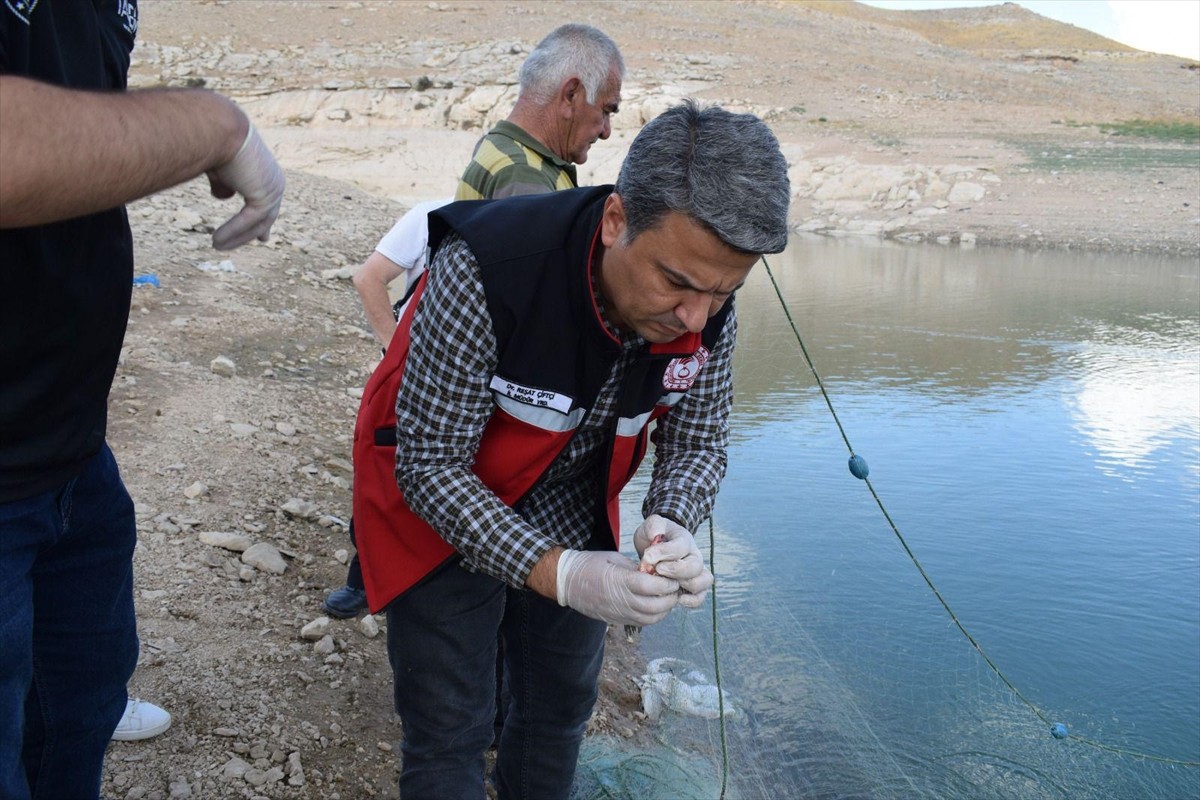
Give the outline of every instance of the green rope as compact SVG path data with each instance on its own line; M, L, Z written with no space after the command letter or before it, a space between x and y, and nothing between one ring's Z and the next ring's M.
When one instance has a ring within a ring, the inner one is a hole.
M717 585L714 574L714 581L711 591L712 637L714 672L717 690L719 719L719 727L722 757L721 788L719 800L724 800L727 786L729 763L727 743L726 723L723 697L724 693L721 678L718 645ZM715 569L715 536L713 519L710 515L708 520L709 534L709 562Z
M887 522L906 553L931 591L959 630L984 660L993 673L1046 725L1052 725L1050 719L1014 685L992 660L958 618L937 588L907 543L867 476L862 476L863 480ZM835 410L829 395L799 332L778 284L766 258L761 256L769 278L803 355L851 456L855 456L854 450ZM1185 767L1200 767L1200 761L1180 760L1105 744L1074 734L1069 734L1068 738L1100 749L1144 759ZM716 637L715 624L715 596L714 592L714 658ZM724 737L724 721L722 716L722 737Z

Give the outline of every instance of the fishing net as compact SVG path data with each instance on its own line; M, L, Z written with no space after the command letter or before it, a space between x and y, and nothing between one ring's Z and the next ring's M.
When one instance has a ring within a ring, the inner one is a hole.
M984 485L961 465L976 444L921 475L889 473L887 457L871 461L882 498L849 473L841 434L801 360L760 357L784 346L785 326L763 333L745 322L738 343L757 350L755 360L742 362L737 403L729 470L712 522L695 533L702 552L711 552L717 581L713 601L644 630L639 645L649 664L639 683L659 692L657 718L647 722L655 745L610 739L588 742L575 798L745 798L892 798L1180 800L1200 797L1200 737L1194 717L1200 659L1195 643L1196 560L1178 565L1183 595L1164 600L1162 614L1177 620L1184 640L1166 645L1184 653L1179 696L1164 698L1138 658L1139 639L1122 651L1096 647L1120 608L1067 609L1068 591L1023 583L1021 566L996 558L967 577L947 567L965 551L987 562L993 523L982 510L999 495L1010 494L1005 531L1027 537L1032 560L1040 539L1075 536L1083 549L1118 552L1129 543L1102 538L1106 520L1089 521L1072 496L1088 481L1112 480L1083 472L1054 486L1024 487L1019 464ZM982 427L1023 402L1014 392L1001 396L997 410L972 382L957 376L961 396L952 404L929 390L909 401L928 408L887 408L890 415L922 414L946 427ZM836 397L865 453L902 452L903 424L870 437L861 421L881 413L870 397L856 398L844 391ZM920 333L936 347L953 338L955 364L971 357L982 365L995 351L1012 358L1034 358L1038 345L983 337L969 345L941 331ZM1116 683L1095 700L1070 690L1084 654L1094 651L1119 660ZM1015 595L1045 598L1035 627L1027 603L989 610L974 602L979 574ZM1023 629L1051 629L1069 614L1095 617L1087 639L1045 643ZM769 285L752 279L739 295L739 316L779 314ZM1163 457L1185 466L1180 479L1194 487L1182 518L1195 524L1196 442ZM623 529L633 530L648 481L645 469L625 491ZM951 285L958 273L922 266L908 289ZM1109 572L1091 578L1137 591L1138 576L1122 575L1119 557ZM980 432L980 441L1033 435L1023 429ZM811 274L805 280L853 281L848 271ZM726 714L705 714L719 685ZM1185 353L1194 394L1195 346ZM912 501L917 494L939 499L931 510ZM1028 297L1018 297L1010 306L1031 315ZM1023 501L1036 490L1050 510ZM819 357L843 370L835 351ZM1097 304L1117 305L1096 288ZM1159 724L1185 733L1165 738ZM786 463L769 455L787 449Z

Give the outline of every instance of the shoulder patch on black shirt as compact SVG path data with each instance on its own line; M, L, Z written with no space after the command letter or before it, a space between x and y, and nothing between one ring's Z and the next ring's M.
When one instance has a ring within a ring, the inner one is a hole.
M39 4L40 0L4 0L5 7L26 25L30 24L30 16L35 8Z

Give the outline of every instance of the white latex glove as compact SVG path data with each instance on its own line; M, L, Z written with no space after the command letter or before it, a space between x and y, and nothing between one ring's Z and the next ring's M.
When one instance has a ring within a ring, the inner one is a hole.
M615 552L582 551L567 549L560 554L557 567L557 601L562 606L568 606L586 616L613 624L645 626L662 620L679 600L679 584L674 580L641 572L630 558Z
M634 533L634 545L641 559L641 568L650 570L654 574L674 579L679 582L682 592L678 603L684 607L695 608L701 604L713 583L713 576L705 564L692 534L677 523L655 514L645 519Z
M244 207L213 233L213 247L218 250L231 250L256 238L264 242L268 240L270 228L278 216L285 185L285 179L271 152L251 124L246 138L238 152L231 161L207 173L213 196L224 199L239 193L245 200Z

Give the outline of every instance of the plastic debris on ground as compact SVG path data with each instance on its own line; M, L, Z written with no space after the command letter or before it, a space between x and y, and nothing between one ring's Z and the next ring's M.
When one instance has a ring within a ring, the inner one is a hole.
M664 657L650 661L648 671L637 682L642 691L643 709L649 719L658 719L665 709L705 719L717 719L722 713L720 691L704 674L687 662L679 659ZM740 711L726 694L724 698L724 715L727 720L738 719Z

